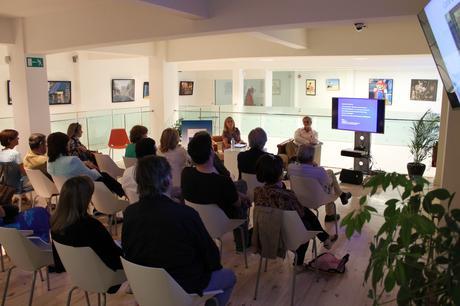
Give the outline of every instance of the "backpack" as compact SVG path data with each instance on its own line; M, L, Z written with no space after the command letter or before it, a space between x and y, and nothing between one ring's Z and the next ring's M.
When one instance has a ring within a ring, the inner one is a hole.
M336 258L332 253L326 252L317 256L316 260L314 259L310 261L307 265L310 269L318 270L323 272L336 273L345 273L345 266L349 259L349 254L347 254L340 259Z

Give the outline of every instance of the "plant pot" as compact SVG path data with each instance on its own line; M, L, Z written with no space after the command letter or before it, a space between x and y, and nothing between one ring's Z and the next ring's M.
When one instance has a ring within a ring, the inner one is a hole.
M415 177L419 177L423 176L423 174L426 168L426 165L422 163L411 162L407 164L407 168L409 176L412 180Z

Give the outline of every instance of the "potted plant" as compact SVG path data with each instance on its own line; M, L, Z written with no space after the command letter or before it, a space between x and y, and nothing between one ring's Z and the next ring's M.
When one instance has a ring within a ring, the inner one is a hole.
M408 163L407 166L409 177L423 176L426 166L423 162L426 158L430 157L432 153L432 149L438 139L439 129L439 122L440 120L439 115L432 113L431 110L427 110L420 119L414 122L411 128L412 135L409 146L410 153L413 155L413 162Z
M372 283L368 295L373 301L373 305L393 304L404 305L460 305L460 209L453 209L451 205L454 195L445 189L436 189L425 193L428 181L420 177L411 180L405 175L393 173L375 175L365 185L371 193L362 197L359 202L359 207L351 212L343 219L342 224L346 229L346 234L349 239L356 232L361 232L363 225L371 220L372 214L378 211L367 201L379 190L396 189L400 191L398 197L386 201L386 207L383 214L384 221L370 245L370 256L364 279ZM391 298L386 298L385 292L391 292Z

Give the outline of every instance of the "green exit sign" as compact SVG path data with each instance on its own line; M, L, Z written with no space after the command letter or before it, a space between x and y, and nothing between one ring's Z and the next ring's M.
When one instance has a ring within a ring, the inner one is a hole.
M27 62L27 67L32 67L43 68L44 66L44 59L40 57L28 57L26 58Z

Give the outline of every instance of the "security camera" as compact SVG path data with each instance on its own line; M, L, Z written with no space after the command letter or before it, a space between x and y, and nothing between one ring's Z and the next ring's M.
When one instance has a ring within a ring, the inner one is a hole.
M354 23L354 27L357 32L361 32L362 31L367 27L365 23L360 22L358 23Z

